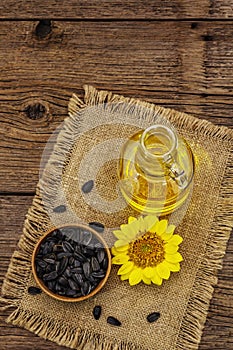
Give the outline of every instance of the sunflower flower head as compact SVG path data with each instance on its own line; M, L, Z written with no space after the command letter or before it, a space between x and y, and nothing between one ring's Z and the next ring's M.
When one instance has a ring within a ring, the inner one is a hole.
M177 234L174 234L175 229L175 225L168 225L168 221L164 219L159 221L158 218L152 215L150 215L137 219L129 216L128 223L121 225L119 230L112 231L117 240L112 248L112 253L114 256L112 259L112 264L121 265L118 272L122 280L129 280L129 284L132 286L141 282L141 281L148 285L152 283L158 285L162 284L163 279L169 279L171 272L178 272L180 269L180 263L183 259L181 255L178 251L179 245L183 240L181 236Z

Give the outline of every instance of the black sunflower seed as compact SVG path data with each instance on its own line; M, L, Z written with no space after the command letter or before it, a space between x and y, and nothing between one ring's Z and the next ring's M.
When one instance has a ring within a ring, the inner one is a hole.
M67 257L63 257L60 261L57 267L57 273L60 275L62 275L66 269L68 265L68 259Z
M158 320L160 316L160 313L158 312L152 312L154 313L150 313L147 317L147 321L150 323L154 322Z
M58 213L62 213L66 211L66 206L64 205L60 205L56 207L53 209L53 212Z
M70 279L69 278L68 282L70 286L71 289L77 291L75 290L79 290L79 286L78 285L74 280Z
M100 270L100 266L98 261L96 257L92 257L91 260L91 264L92 270L96 272L96 271Z
M100 305L96 305L93 309L93 315L96 320L98 320L100 318L102 309Z
M91 276L92 274L92 277L97 278L104 278L105 274L106 273L102 270L100 270L96 272L92 272Z
M81 242L84 246L88 246L92 239L92 233L88 231L84 231L83 234L82 240Z
M83 278L82 274L78 273L77 273L72 276L75 282L76 282L81 286L82 285L84 281L83 282Z
M91 222L90 221L89 226L95 230L96 231L100 233L102 233L104 230L104 225L98 222Z
M85 281L82 285L81 288L81 292L83 296L88 295L90 293L91 289L91 284L89 282Z
M97 252L97 258L99 263L103 263L101 262L103 261L105 257L105 253L104 249L99 249Z
M42 259L47 263L50 264L54 264L55 263L55 259L47 258Z
M42 293L42 290L40 288L32 286L31 285L28 289L28 293L32 295L36 295Z
M83 194L84 193L88 193L92 190L94 186L94 181L92 180L90 180L85 183L84 184L81 189L82 189Z
M119 320L112 316L109 316L107 319L107 323L108 323L115 326L121 326L121 322Z
M64 241L63 240L62 245L64 252L68 252L72 253L74 250L74 249L70 243L66 241Z
M89 262L88 261L84 263L83 266L83 271L86 278L87 278L87 280L90 275L91 271L91 267Z
M43 277L44 281L48 281L56 279L58 276L57 271L53 271L47 274L44 274Z

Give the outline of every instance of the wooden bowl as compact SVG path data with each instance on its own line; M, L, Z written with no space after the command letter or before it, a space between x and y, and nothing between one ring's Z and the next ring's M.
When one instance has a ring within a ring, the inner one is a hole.
M32 256L32 271L36 282L44 293L58 300L62 301L73 302L77 302L85 300L93 296L100 291L105 284L109 276L111 269L111 254L109 249L105 241L95 230L88 226L73 224L68 225L64 225L52 228L48 231L40 238L35 247ZM41 245L52 232L58 229L67 228L69 227L74 227L82 229L91 232L94 237L102 244L105 250L108 261L108 265L105 276L93 290L88 294L83 296L77 297L70 297L56 294L46 286L42 280L38 276L36 270L35 260L39 249Z

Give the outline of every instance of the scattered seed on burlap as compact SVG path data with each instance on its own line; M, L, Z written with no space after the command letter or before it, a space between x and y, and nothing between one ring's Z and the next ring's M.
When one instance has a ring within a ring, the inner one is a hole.
M104 225L102 223L96 222L91 222L90 221L89 226L95 230L96 231L100 233L102 233L104 230Z
M28 293L32 295L37 295L42 293L42 290L40 288L32 286L31 285L28 289Z
M90 190L92 190L94 186L94 181L92 180L90 180L85 183L84 184L82 187L82 189L81 187L83 193L88 193L92 191Z
M119 320L112 316L109 316L107 319L107 323L108 323L114 326L121 326L121 322Z
M100 318L102 309L100 305L96 305L93 309L93 315L96 320L100 320L98 319Z
M53 212L58 213L62 213L66 211L66 206L64 205L60 205L56 207L53 209Z
M160 316L160 313L158 312L154 312L150 314L147 316L147 321L150 323L152 323L158 320Z

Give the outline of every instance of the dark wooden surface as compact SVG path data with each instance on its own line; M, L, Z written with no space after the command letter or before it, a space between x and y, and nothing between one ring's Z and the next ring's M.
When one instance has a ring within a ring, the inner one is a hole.
M82 96L82 85L86 83L129 96L136 97L192 114L219 124L233 127L233 0L201 0L194 2L187 0L139 0L135 1L105 0L80 1L74 0L63 2L53 0L43 1L1 0L0 7L0 217L1 226L0 237L0 276L1 284L20 235L25 215L31 203L39 175L40 158L47 140L67 114L67 103L73 91ZM219 275L219 282L215 289L199 350L233 350L233 282L232 278L233 256L233 238L229 242L223 268ZM63 348L42 339L27 331L5 324L3 316L0 322L0 350L31 349L44 350L48 348L55 350ZM5 317L7 313L0 312Z

